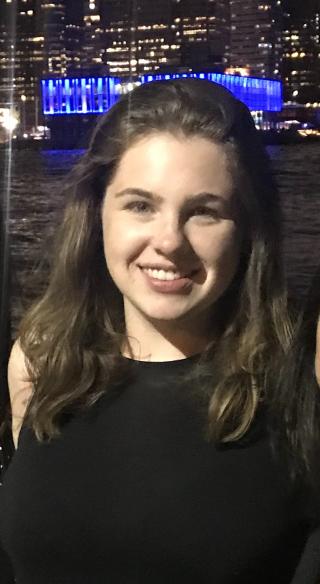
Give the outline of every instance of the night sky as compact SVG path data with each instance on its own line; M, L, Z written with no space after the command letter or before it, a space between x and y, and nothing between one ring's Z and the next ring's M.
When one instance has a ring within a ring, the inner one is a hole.
M316 12L316 11L320 12L320 0L282 0L282 4L285 10L290 13L294 17L306 17L310 16ZM68 14L72 15L72 20L76 20L81 22L81 8L79 11L79 0L66 0L66 5ZM102 2L106 2L108 0L102 0Z
M320 11L320 0L283 0L283 4L284 8L294 16L307 16L317 11Z

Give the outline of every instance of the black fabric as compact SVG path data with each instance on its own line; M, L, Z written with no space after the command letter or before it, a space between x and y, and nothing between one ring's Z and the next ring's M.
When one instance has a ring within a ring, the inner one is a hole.
M258 416L255 426L242 442L218 448L204 439L201 409L196 406L192 387L176 385L175 376L188 370L197 359L192 358L165 363L131 362L135 379L113 397L104 396L87 412L71 417L64 426L61 437L46 444L39 444L30 430L24 428L20 435L19 446L8 469L0 495L0 531L4 548L10 556L18 584L291 584L309 533L309 521L301 492L289 482L285 469L272 455L263 415ZM305 579L303 584L314 584L315 580Z
M319 584L320 582L320 529L316 529L310 534L303 553L291 584L309 584L309 582Z
M14 578L12 568L10 561L7 556L1 548L0 549L0 580L1 584L14 584Z

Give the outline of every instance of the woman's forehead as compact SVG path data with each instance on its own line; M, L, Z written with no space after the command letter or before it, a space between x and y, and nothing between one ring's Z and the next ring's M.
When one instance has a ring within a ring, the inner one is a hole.
M196 137L182 140L169 135L160 135L146 138L135 144L124 153L114 174L113 179L109 186L110 191L113 184L117 191L129 187L139 187L152 192L161 191L164 186L166 190L179 189L180 184L185 189L185 182L190 184L190 191L206 190L206 186L214 184L226 191L232 188L233 178L230 171L226 153L224 147L201 137Z

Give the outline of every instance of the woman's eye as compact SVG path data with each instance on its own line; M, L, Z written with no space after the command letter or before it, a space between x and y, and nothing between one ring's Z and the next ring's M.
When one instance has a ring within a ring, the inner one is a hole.
M125 208L131 210L136 213L141 214L145 214L152 211L150 204L144 201L133 201L128 204ZM190 216L210 217L217 219L219 215L217 210L207 207L198 207L190 212Z
M207 207L196 207L192 213L193 214L199 216L209 216L211 217L218 218L218 211L215 209L214 209Z
M134 211L139 213L143 213L150 210L150 205L147 203L143 201L133 201L126 206L126 208Z

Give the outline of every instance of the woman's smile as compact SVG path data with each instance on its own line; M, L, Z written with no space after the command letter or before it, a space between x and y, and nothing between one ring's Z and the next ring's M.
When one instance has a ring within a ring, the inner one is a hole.
M141 271L149 287L154 291L162 293L189 293L191 289L193 284L193 280L191 275L187 276L180 275L176 273L172 272L166 272L163 270L158 270L146 269L140 268Z

